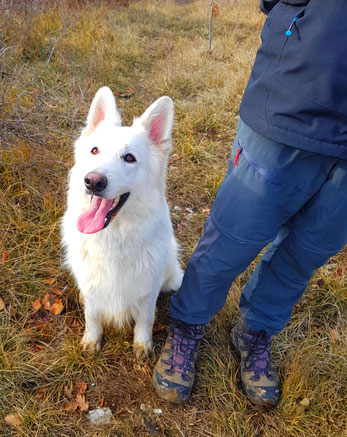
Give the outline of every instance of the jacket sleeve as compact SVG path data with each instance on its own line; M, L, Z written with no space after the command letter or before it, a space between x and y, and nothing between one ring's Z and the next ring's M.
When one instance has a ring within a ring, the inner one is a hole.
M280 1L280 2L295 6L304 6L308 4L310 0L260 0L260 10L267 15L268 15L272 8Z

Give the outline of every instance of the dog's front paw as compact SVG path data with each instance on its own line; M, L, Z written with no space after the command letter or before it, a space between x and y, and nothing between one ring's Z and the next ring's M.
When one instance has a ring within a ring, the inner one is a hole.
M148 340L148 341L141 342L137 342L135 341L133 345L133 348L136 359L142 359L146 358L152 349L152 340Z
M92 353L101 349L101 339L96 339L98 340L93 339L88 335L90 334L85 333L81 341L81 344L84 351L87 351Z

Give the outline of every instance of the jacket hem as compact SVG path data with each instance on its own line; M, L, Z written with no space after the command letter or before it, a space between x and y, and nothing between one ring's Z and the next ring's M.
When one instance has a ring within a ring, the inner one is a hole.
M288 146L293 147L310 152L320 154L326 156L347 159L347 147L342 145L306 136L282 127L271 124L250 111L244 104L241 104L240 109L240 117L242 121L257 133L273 141L284 144Z

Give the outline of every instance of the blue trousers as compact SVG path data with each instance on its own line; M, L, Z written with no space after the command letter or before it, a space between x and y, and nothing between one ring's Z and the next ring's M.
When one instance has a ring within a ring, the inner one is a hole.
M234 144L227 174L219 189L210 215L205 224L205 230L188 264L180 290L171 297L171 317L193 324L206 324L223 306L233 280L243 271L265 246L272 242L243 289L240 301L241 316L252 331L264 330L270 334L279 333L290 319L294 306L305 290L315 270L344 247L347 242L347 160L315 154L274 142L259 135L240 121Z

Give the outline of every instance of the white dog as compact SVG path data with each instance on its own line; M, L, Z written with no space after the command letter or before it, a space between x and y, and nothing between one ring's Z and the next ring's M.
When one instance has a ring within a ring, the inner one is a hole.
M166 191L166 170L171 145L174 111L172 100L168 97L161 97L148 108L140 118L135 119L131 127L122 127L114 96L109 88L103 87L95 95L87 119L87 125L75 145L75 164L70 172L67 207L62 224L63 243L66 249L66 261L73 273L84 301L86 326L82 342L84 349L95 350L100 349L104 323L122 324L132 319L135 323L134 348L137 356L148 353L152 346L152 333L156 301L160 290L178 290L182 280L182 272L178 260L178 247L174 234L165 195Z

